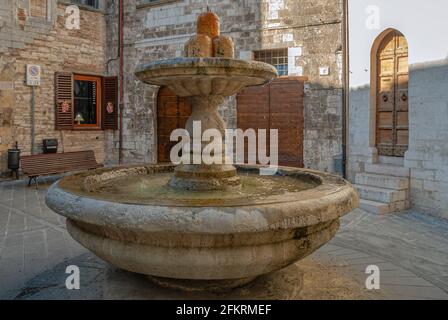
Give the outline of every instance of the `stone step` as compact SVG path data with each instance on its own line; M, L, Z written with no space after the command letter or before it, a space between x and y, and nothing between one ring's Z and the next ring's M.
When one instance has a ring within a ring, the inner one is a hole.
M368 200L362 199L360 199L359 206L359 208L368 212L376 214L386 214L390 212L389 204L385 203Z
M409 200L406 200L402 201L394 202L390 204L389 205L389 211L392 212L400 212L410 208L410 202Z
M378 161L382 164L389 164L399 166L403 166L404 164L404 157L397 157L383 156L379 156Z
M388 204L386 203L369 200L364 199L360 199L360 201L359 208L370 213L377 214L385 214L399 212L403 211L409 208L409 201L407 200L403 201L399 201Z
M402 166L398 166L389 164L370 164L366 163L365 166L365 172L368 173L385 175L390 176L404 177L408 177L410 176L410 172L409 168L406 168Z
M404 190L409 188L409 180L408 178L385 175L366 173L358 173L355 178L355 183L357 184L370 186L377 187L399 190Z
M389 204L393 202L403 201L407 200L407 190L395 190L370 186L355 184L356 189L357 188L359 195L361 199L370 200L384 203Z

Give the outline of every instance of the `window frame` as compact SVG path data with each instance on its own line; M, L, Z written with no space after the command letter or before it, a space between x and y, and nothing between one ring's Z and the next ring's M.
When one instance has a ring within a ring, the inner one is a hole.
M82 4L82 0L69 0L70 3L74 5L77 5L98 10L100 9L100 0L95 0L95 5L91 5L83 3Z
M257 50L253 52L253 60L267 63L275 67L279 73L279 76L283 77L285 76L289 76L289 72L288 67L289 63L288 48L272 48L274 49L269 49ZM286 74L280 74L279 66L286 67ZM279 63L283 60L286 63ZM277 64L273 64L276 60Z
M144 0L137 0L136 3L136 8L139 9L145 8L148 7L153 7L166 5L178 2L180 2L183 0L156 0L152 1Z
M98 76L79 74L73 74L73 130L102 130L102 119L101 115L102 111L102 77ZM96 124L77 124L74 118L76 117L75 104L76 98L74 90L76 80L83 81L89 81L96 82Z

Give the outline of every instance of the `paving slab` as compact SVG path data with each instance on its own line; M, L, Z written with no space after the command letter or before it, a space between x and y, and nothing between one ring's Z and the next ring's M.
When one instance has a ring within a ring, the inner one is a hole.
M336 288L346 281L352 293L357 293L362 299L448 299L448 221L439 219L411 210L400 213L383 216L375 215L359 209L342 218L340 230L334 239L309 257L302 266L310 275L305 274L304 284L313 289L308 291L300 298L315 299L325 297L332 299L354 297L343 293ZM57 297L71 299L103 299L106 286L117 288L122 285L124 292L126 285L105 273L108 268L106 264L71 239L65 228L65 220L51 211L44 203L46 188L59 177L42 178L38 191L34 187L28 188L25 180L0 182L0 299L49 299ZM65 266L75 262L80 263L84 274L83 286L90 289L81 294L72 291L67 294L65 286ZM365 272L367 265L376 264L380 268L381 289L377 292L366 291L364 283L368 275ZM319 282L319 276L332 273L331 285ZM318 275L312 273L313 268L323 271ZM135 281L135 275L130 275L129 281ZM121 280L127 277L118 271ZM144 295L134 297L149 298Z

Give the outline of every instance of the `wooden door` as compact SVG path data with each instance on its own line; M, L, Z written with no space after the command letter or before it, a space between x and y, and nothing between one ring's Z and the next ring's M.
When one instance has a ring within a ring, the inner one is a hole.
M403 157L408 148L409 127L408 120L408 82L409 78L408 57L408 47L407 42L403 35L397 32L391 32L383 41L378 50L377 100L376 123L376 144L379 155L390 156Z
M261 129L267 129L268 134L270 129L278 129L278 151L279 165L286 166L303 167L303 107L304 83L302 78L298 77L283 77L275 80L270 84L262 87L245 88L237 97L237 124L238 128L245 130L252 128L256 130ZM269 154L269 139L266 146Z
M245 132L248 129L254 129L258 135L258 129L266 129L266 132L269 132L270 122L270 93L269 86L257 86L255 87L245 89L237 95L237 127ZM256 149L254 155L248 153L248 138L244 144L244 160L247 164L251 155L258 163L257 153ZM267 135L267 154L269 154L269 133Z
M191 114L191 105L188 98L181 98L176 95L166 87L161 87L158 94L157 111L157 141L158 149L157 160L159 163L170 162L170 153L171 149L178 141L170 142L170 136L172 131L178 128L185 128L186 122Z

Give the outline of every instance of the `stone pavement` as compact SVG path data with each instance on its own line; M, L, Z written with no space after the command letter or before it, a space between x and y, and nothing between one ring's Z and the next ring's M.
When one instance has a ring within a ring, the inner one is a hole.
M25 180L0 183L0 299L6 299L13 298L17 292L29 279L42 272L65 260L85 252L85 249L72 240L65 228L65 219L52 212L45 204L44 199L47 187L55 179L43 178L40 182L40 186L37 191L34 187L28 188Z
M448 299L448 221L441 220L412 211L392 215L378 216L357 209L342 219L340 232L332 241L313 254L310 259L333 271L355 279L363 286L366 277L365 270L368 265L378 265L381 273L381 297L389 299ZM64 219L47 208L44 201L46 188L56 178L45 178L40 181L39 190L26 187L27 180L0 182L0 299L30 298L49 287L58 285L54 281L40 282L39 275L47 273L54 269L63 272L64 263L69 263L80 256L92 256L88 251L72 240L66 231ZM81 296L67 295L66 298L101 298L101 294L92 290L88 295ZM102 266L88 261L84 267L95 270ZM96 275L92 273L90 281L97 281ZM60 279L65 279L66 274L61 274ZM47 296L54 299L58 296ZM58 286L63 287L64 282Z

